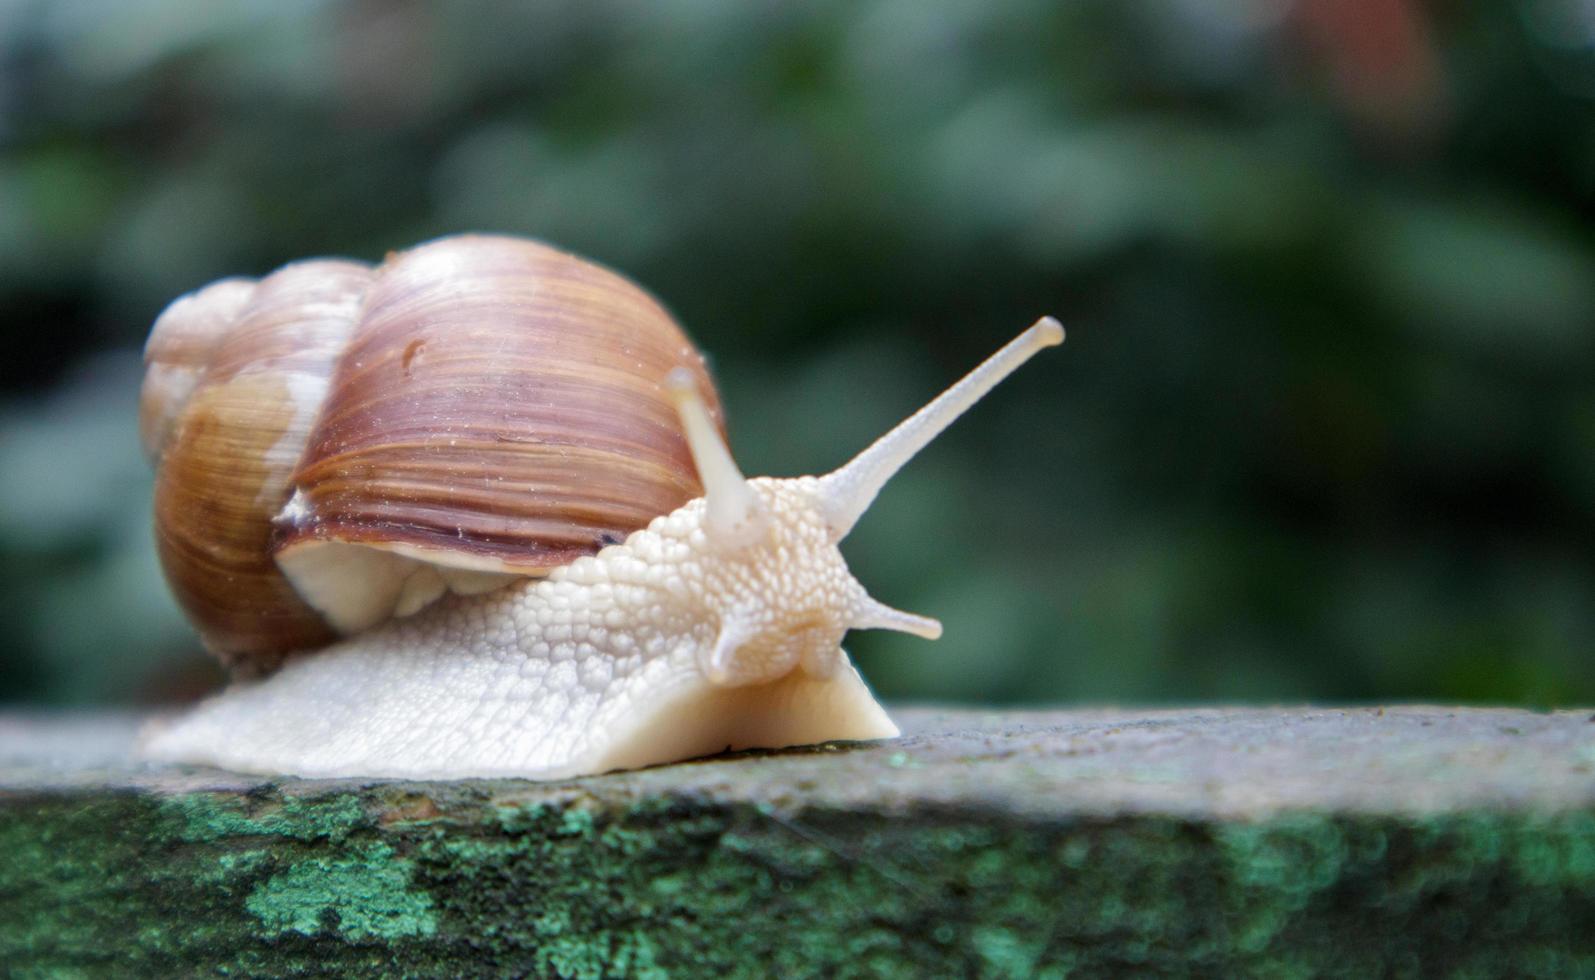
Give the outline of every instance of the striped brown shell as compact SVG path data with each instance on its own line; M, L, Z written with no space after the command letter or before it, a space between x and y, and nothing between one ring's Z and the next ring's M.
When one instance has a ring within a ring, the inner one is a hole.
M703 492L662 380L677 365L691 369L723 426L702 356L658 302L625 278L573 255L527 239L473 235L442 238L390 256L380 265L321 259L290 264L259 280L225 279L175 301L157 320L146 347L140 425L145 448L157 465L155 519L165 576L208 648L243 671L269 670L285 655L417 610L446 593L484 591L595 552Z

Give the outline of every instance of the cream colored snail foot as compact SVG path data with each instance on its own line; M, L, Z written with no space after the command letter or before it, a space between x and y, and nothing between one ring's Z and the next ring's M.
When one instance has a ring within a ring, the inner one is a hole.
M418 247L372 270L346 263L301 263L253 285L229 280L173 305L151 335L142 419L147 447L162 460L156 511L166 572L210 645L241 668L242 680L175 719L151 725L141 743L146 757L250 771L328 777L566 777L679 760L728 749L895 736L897 732L839 645L848 629L884 628L936 639L941 624L876 602L848 571L838 546L890 477L959 415L1039 349L1062 342L1063 328L1047 317L837 471L818 477L744 479L726 447L700 356L650 299L621 278L543 246L509 239L457 238ZM684 502L619 540L640 501L674 497ZM525 393L505 411L481 393L508 391L523 369ZM217 485L189 486L196 473ZM701 481L702 497L680 494Z
M836 739L872 739L898 734L837 643L849 625L880 620L843 564L812 504L812 482L757 480L745 483L773 519L763 541L721 552L705 537L705 501L694 501L616 546L556 571L550 578L475 597L458 597L311 655L294 658L265 680L240 683L151 734L144 748L147 756L247 771L319 776L454 778L477 776L563 777L676 761L732 748L784 746Z

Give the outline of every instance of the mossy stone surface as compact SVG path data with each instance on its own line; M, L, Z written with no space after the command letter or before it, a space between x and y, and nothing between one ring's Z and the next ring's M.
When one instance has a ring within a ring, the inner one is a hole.
M0 971L9 976L265 975L840 976L1378 975L1595 976L1595 722L1588 711L1554 713L1409 707L1384 710L1225 709L1149 712L901 712L907 736L887 742L741 754L637 772L550 783L302 781L143 765L130 759L133 718L0 717Z

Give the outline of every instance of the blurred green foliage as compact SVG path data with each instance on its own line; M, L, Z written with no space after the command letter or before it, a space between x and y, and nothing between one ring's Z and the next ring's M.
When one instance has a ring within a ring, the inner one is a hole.
M165 0L0 0L0 385L0 698L68 703L173 697L215 680L161 585L148 535L148 476L135 444L136 346L165 302L212 279L318 253L368 257L452 230L499 230L545 238L624 270L664 298L715 359L744 469L785 475L833 467L1043 311L1066 320L1071 340L1014 379L897 480L846 546L857 573L882 599L945 619L940 643L862 633L848 643L886 696L1007 702L1202 699L1479 699L1555 704L1595 699L1595 7L1587 0L1421 3L1416 0L885 0L797 4L244 2Z

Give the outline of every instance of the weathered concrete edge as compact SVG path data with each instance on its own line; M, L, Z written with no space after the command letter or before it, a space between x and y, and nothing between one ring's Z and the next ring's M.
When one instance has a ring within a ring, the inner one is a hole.
M1401 706L1378 708L1223 708L991 712L900 708L903 738L867 743L836 743L772 752L739 753L640 771L542 783L511 780L422 783L364 780L307 780L138 763L131 752L139 719L131 714L70 719L0 714L0 790L140 789L167 794L213 791L248 793L270 788L296 797L361 792L372 786L413 786L425 794L464 788L499 799L558 804L568 800L623 807L641 799L681 794L793 810L816 806L896 812L926 806L985 806L1040 815L1140 813L1247 819L1300 810L1357 814L1426 814L1461 808L1550 810L1595 807L1595 714L1586 709L1542 713L1518 709Z
M93 973L459 974L517 971L556 975L802 972L1001 975L1148 972L1368 975L1393 971L1568 975L1595 971L1595 811L1563 779L1581 773L1585 717L1461 712L1463 729L1516 728L1462 743L1461 762L1491 753L1510 769L1550 751L1564 758L1481 796L1454 792L1443 809L1274 807L1242 813L1159 812L1137 797L1119 813L1061 803L1033 773L1018 783L1031 801L1014 808L1012 794L926 793L910 807L899 792L853 794L790 782L818 768L858 780L862 758L928 786L957 768L1084 775L1157 776L1169 750L1208 752L1188 717L1180 739L1138 713L1106 724L1139 735L1106 751L1027 757L1035 747L1013 732L972 756L944 731L932 746L905 742L739 758L556 786L513 783L338 785L191 773L182 780L235 780L229 788L177 788L151 772L152 785L22 787L12 778L0 800L0 962L20 974ZM1280 738L1269 719L1231 720L1231 734L1257 722L1257 746ZM726 789L727 771L785 778ZM1244 751L1217 764L1248 770ZM1331 776L1366 765L1353 753ZM1375 745L1387 716L1371 713ZM760 798L771 784L784 790L779 802Z

